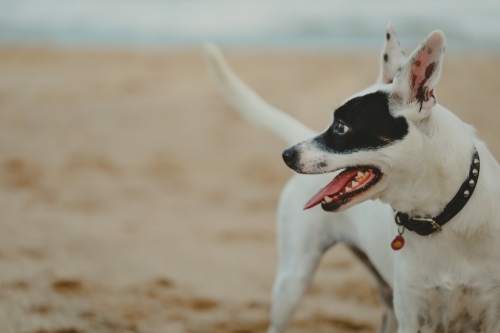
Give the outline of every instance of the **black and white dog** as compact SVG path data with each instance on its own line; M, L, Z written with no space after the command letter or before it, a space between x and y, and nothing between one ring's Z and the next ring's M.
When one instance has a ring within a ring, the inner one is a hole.
M334 112L333 123L321 134L315 133L296 120L267 104L240 80L229 68L219 50L209 43L205 47L206 58L216 81L228 99L247 119L278 134L293 146L282 153L288 167L301 174L322 174L317 176L295 175L282 191L278 215L278 236L280 264L274 287L270 328L268 332L278 333L283 331L307 288L319 260L327 248L338 242L345 242L370 268L378 280L384 307L384 319L379 332L420 333L442 331L500 332L500 166L484 144L476 138L474 130L437 102L435 88L440 76L445 46L445 36L436 30L406 59L393 28L389 23L381 59L381 72L376 84L352 96ZM323 209L304 210L320 204Z

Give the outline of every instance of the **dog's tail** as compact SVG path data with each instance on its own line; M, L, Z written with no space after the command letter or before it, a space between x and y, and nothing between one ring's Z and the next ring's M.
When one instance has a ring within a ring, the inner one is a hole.
M226 61L219 48L213 44L206 42L204 45L204 52L207 64L212 75L219 89L233 106L241 113L243 117L255 125L270 130L278 135L285 140L288 144L292 145L318 134L312 130L287 114L277 109L270 105L259 96L249 87L231 70Z

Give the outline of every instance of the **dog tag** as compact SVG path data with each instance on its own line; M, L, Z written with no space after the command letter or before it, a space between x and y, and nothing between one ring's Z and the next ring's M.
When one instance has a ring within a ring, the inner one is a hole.
M391 246L393 250L397 251L401 249L404 245L405 243L404 237L403 239L402 235L399 235L394 238L395 239L391 242Z

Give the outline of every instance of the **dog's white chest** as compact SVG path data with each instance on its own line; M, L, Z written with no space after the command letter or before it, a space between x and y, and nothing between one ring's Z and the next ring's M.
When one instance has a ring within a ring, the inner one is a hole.
M418 311L418 324L422 332L428 331L459 332L479 332L484 331L487 321L488 309L498 304L491 304L491 297L485 294L485 290L478 289L480 288L463 285L457 286L451 289L446 284L424 291L424 300L420 305ZM498 294L498 291L491 291Z
M478 256L472 255L475 260L464 260L468 257L464 254L455 258L450 255L445 255L446 260L438 255L434 259L442 259L435 262L431 259L427 261L427 267L423 262L419 265L420 269L407 269L405 273L399 275L398 296L400 300L395 299L396 312L403 309L400 313L406 322L413 322L420 332L500 332L500 267L497 260L490 257L485 253L482 257L484 261L477 260Z

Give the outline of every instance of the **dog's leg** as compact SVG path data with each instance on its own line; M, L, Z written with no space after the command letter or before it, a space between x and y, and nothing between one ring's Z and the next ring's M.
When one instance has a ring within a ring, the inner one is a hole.
M377 281L384 309L384 317L379 333L395 333L398 325L392 307L392 289L386 282L366 255L367 251L379 255L375 258L380 262L377 267L388 270L383 263L391 254L375 250L380 246L379 241L373 243L373 238L382 239L383 244L390 244L391 230L384 230L387 225L383 221L392 221L392 208L375 201L368 201L357 205L345 211L333 214L317 209L303 211L302 207L312 193L335 175L329 174L320 176L302 175L295 175L285 187L281 196L278 213L278 242L280 262L274 286L271 316L271 322L268 333L278 333L283 332L308 287L318 263L324 252L337 242L346 242L357 257L366 265ZM378 237L378 233L390 235L383 237Z
M383 310L383 315L381 324L379 328L378 333L393 333L397 332L398 328L398 323L393 309L387 307L384 303Z
M330 233L331 216L318 209L303 211L302 207L308 198L307 190L311 185L311 178L308 179L304 176L299 175L293 177L285 187L280 200L278 215L278 237L279 263L278 272L274 283L270 325L268 333L281 333L285 329L304 294L307 290L318 263L325 251L337 241ZM319 185L313 184L312 188L316 189ZM323 184L324 180L318 183Z
M353 253L368 269L377 282L379 297L382 303L383 307L383 315L381 323L379 327L378 333L395 333L398 328L398 323L394 312L393 303L393 291L392 289L381 275L365 253L361 250L353 245L349 245L349 247Z
M328 246L324 247L314 245L329 243L317 242L319 236L318 232L326 232L327 227L318 222L319 228L315 228L315 232L300 239L295 239L293 245L282 247L286 250L287 255L282 256L278 274L275 281L273 296L273 301L271 315L271 324L267 333L281 333L285 329L305 292L306 292L318 263ZM398 323L392 307L392 288L386 284L377 272L370 269L377 280L378 284L380 298L383 304L383 317L379 328L378 333L395 333L398 328ZM288 251L293 247L300 245L304 250L306 243L312 252L299 254ZM366 256L362 257L358 256L359 250L355 249L354 253L369 267L374 267L368 260ZM333 244L339 240L334 237L329 237ZM335 221L329 221L326 223L335 223ZM295 221L282 221L285 223ZM319 221L312 221L313 224ZM301 221L307 223L310 221Z
M271 320L268 333L280 333L284 331L304 294L307 290L316 267L322 255L322 251L316 251L299 256L287 255L282 258L282 263L279 267L279 271L276 277L274 285L273 292L271 315ZM302 240L306 241L306 237Z

